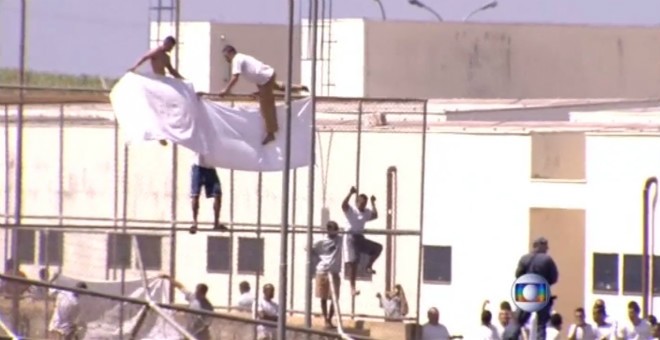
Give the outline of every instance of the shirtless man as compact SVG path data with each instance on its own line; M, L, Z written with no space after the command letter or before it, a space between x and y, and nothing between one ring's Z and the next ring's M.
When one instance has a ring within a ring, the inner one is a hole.
M146 53L129 71L134 72L140 66L148 60L150 61L153 72L159 75L166 76L165 69L174 77L182 80L183 78L176 69L172 66L169 54L168 53L173 49L176 44L176 40L171 36L167 36L164 40L162 44L154 49Z
M168 53L173 49L176 44L175 37L169 36L164 39L162 44L156 48L146 53L133 67L128 70L131 72L135 72L137 68L148 60L149 60L154 73L162 76L166 76L165 69L174 77L178 79L183 79L183 78L176 69L172 66L169 54ZM164 140L159 140L160 144L164 146L168 143Z

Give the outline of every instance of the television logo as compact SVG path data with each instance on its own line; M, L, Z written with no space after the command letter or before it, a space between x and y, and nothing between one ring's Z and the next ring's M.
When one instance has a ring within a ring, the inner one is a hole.
M514 281L512 288L512 297L514 303L518 309L531 313L539 311L548 305L550 299L549 284L544 278L536 274L525 274Z

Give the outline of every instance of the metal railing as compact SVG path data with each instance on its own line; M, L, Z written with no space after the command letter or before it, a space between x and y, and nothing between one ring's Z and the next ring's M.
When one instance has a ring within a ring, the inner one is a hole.
M242 340L253 339L252 329L259 325L273 327L277 325L273 322L263 321L230 314L223 314L188 308L170 304L108 294L87 289L80 289L72 287L52 284L4 274L0 274L0 279L7 282L74 293L95 299L91 301L114 301L128 309L139 311L144 307L157 312L159 317L164 316L163 320L169 323L179 324L189 316L205 317L211 319L211 333L219 338L225 339ZM287 339L297 340L308 339L316 340L327 339L341 339L340 335L336 333L304 328L305 327L287 326ZM25 318L31 320L39 320L43 314L41 309L31 304L20 311ZM47 330L39 330L33 329L32 333L27 335L13 334L24 339L44 339L48 337ZM0 314L6 312L0 300ZM369 338L355 336L354 339L359 340ZM130 333L139 334L139 330L134 330ZM164 311L173 312L169 316ZM188 334L187 338L196 339ZM188 332L181 331L184 335Z

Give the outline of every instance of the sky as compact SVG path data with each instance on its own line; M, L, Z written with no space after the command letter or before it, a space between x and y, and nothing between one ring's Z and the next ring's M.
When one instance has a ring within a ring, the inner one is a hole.
M159 0L28 0L27 55L27 65L30 70L75 74L87 74L113 77L120 76L148 47L148 24L150 20L149 8ZM660 24L660 0L500 0L497 8L477 14L471 21L482 22L654 26ZM288 0L181 0L182 6L181 15L183 21L206 21L240 23L287 23ZM19 62L20 0L0 0L0 67L17 67ZM374 0L325 0L327 5L332 1L333 18L363 18L380 19L380 12ZM470 11L484 4L489 0L421 0L442 15L446 21L461 21ZM437 21L432 14L409 4L407 0L381 0L385 8L388 20ZM308 0L296 0L296 21L302 13L307 13ZM160 0L166 4L174 0Z

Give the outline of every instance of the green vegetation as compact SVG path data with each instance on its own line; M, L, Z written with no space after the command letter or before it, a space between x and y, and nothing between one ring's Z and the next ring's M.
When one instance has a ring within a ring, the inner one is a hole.
M70 75L40 72L34 72L28 71L26 74L26 82L27 86L34 87L61 88L101 89L103 89L103 84L100 76L84 75ZM18 85L19 81L19 73L17 69L4 68L0 68L0 85ZM105 84L110 89L118 79L112 79L104 78Z

